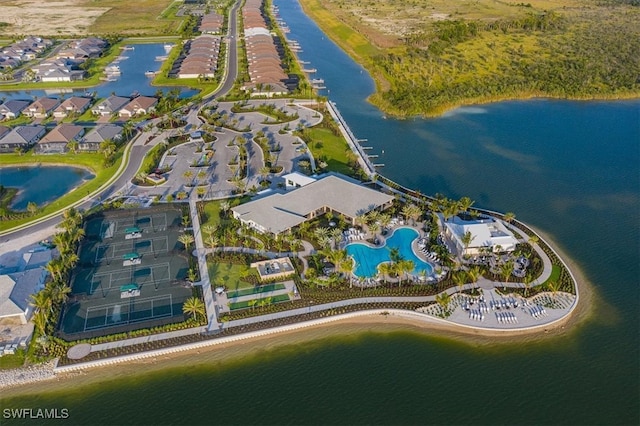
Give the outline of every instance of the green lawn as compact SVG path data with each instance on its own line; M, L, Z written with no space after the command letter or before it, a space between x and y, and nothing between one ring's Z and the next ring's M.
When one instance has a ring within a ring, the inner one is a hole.
M343 137L334 135L330 129L318 127L314 127L306 130L312 141L313 142L308 145L316 161L316 166L320 158L325 158L328 165L328 170L342 173L348 175L352 175L353 171L348 164L348 155L351 151Z
M550 277L543 283L540 285L545 286L548 282L552 282L554 281L558 282L560 279L561 270L562 268L558 265L553 264L555 265L552 265L552 271Z
M244 302L229 303L229 307L231 311L236 310L250 308L249 301L242 301ZM288 294L282 295L271 296L271 304L283 302L290 300ZM254 299L258 301L255 307L259 307L260 301L267 299L268 298L262 298L260 299Z
M229 203L230 207L234 207L243 203L249 201L250 197L246 196L245 197L229 198L231 199L209 201L201 203L202 207L202 211L200 219L201 223L201 227L208 225L219 227L231 221L231 219L220 219L221 204L225 201Z
M24 350L20 349L13 355L5 355L0 358L0 370L5 369L11 369L21 367L24 363L26 354Z
M257 276L257 271L251 268L247 265L243 265L228 263L214 263L208 262L208 271L213 286L223 285L231 291L235 291L247 289L253 289L254 285L250 282L247 281L243 278L252 275Z

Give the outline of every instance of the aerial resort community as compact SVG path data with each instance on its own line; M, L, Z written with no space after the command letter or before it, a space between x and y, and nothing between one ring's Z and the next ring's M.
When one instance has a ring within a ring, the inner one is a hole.
M265 0L238 2L178 2L162 15L185 18L180 37L171 35L149 54L151 64L127 67L153 46L118 37L63 40L34 34L7 47L0 54L0 67L8 90L69 89L29 99L2 99L0 134L2 173L36 173L29 189L3 179L1 195L0 288L0 356L9 366L22 367L20 378L2 379L0 387L54 376L59 373L220 344L359 317L380 321L393 317L470 334L486 332L499 341L505 335L541 333L564 324L579 302L578 284L567 264L544 238L512 214L480 208L469 198L452 199L403 187L387 177L363 141L356 138L334 103L319 94L324 87L309 65L299 59L300 45L287 38L288 30L274 5ZM53 197L37 199L38 188L70 169L82 175L64 188L41 189ZM138 77L135 92L123 84Z

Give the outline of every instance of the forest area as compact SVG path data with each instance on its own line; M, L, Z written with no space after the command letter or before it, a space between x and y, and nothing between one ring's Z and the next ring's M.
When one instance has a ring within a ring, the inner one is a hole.
M316 7L325 8L376 47L374 55L360 57L339 39L335 40L368 68L377 83L378 90L369 100L386 112L395 116L436 115L459 105L538 96L579 99L604 98L626 98L640 96L640 5L637 0L614 0L585 2L534 0L530 3L490 2L485 0L452 3L439 0L423 0L372 2L364 0L301 0L305 9L313 18ZM385 16L385 20L378 20L375 16Z

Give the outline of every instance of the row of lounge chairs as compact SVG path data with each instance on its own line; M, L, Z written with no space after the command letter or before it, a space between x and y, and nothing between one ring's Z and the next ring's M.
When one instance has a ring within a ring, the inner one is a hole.
M539 319L540 319L547 316L547 313L544 307L539 305L537 305L530 308L529 307L529 312L534 318Z
M485 319L485 314L478 310L471 310L469 313L469 318L478 321L484 321Z
M513 312L496 312L496 317L499 323L517 324L518 320L516 316Z
M508 309L513 308L517 308L519 305L518 301L514 298L513 297L509 297L507 298L503 298L500 300L491 301L490 304L492 310Z

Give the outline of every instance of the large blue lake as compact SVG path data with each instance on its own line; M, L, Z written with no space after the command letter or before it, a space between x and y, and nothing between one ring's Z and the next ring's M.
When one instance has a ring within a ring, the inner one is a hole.
M33 202L40 206L55 200L94 176L85 170L80 168L61 166L44 166L17 167L0 167L0 184L6 187L19 188L19 191L13 200L10 207L15 210L25 210L29 202Z
M267 350L245 359L129 377L79 389L7 401L15 407L47 406L71 408L75 423L227 424L638 424L640 408L638 395L640 365L638 308L640 180L640 101L580 102L545 100L517 101L462 108L436 119L399 121L388 119L364 101L374 88L366 73L331 43L303 13L295 0L275 0L291 30L290 37L300 42L303 59L311 62L356 135L369 141L385 166L381 171L390 178L428 193L440 192L450 197L470 196L479 206L512 212L550 236L585 274L596 290L593 317L566 335L541 342L482 346L407 332L362 334Z
M11 99L31 99L44 96L57 96L64 95L68 97L72 94L80 96L87 92L96 92L98 98L108 97L113 93L122 96L127 96L135 92L148 96L153 96L158 90L167 91L172 87L159 87L151 85L152 79L145 76L145 71L159 71L162 62L156 61L155 57L167 55L163 43L131 45L135 50L123 50L120 56L127 57L118 62L122 75L114 81L106 81L98 86L82 89L66 89L7 91L3 91L0 85L0 98ZM199 91L181 87L181 97L194 96Z

